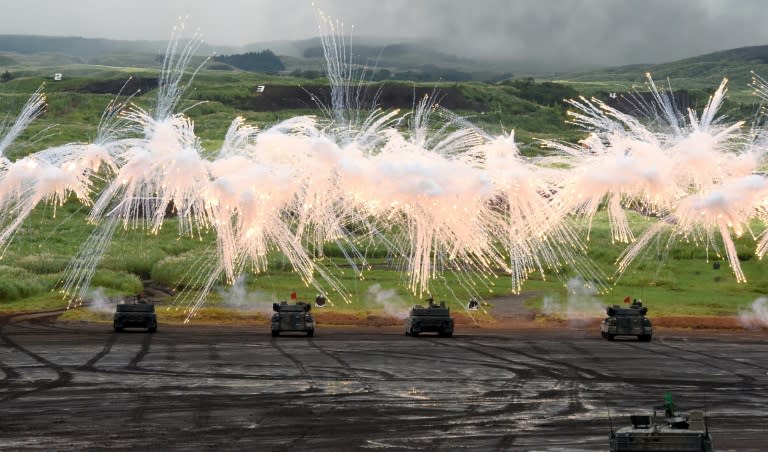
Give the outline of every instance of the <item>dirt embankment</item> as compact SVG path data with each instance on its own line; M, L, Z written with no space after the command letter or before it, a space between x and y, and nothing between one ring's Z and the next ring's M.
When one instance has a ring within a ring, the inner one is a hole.
M116 95L121 93L125 95L140 95L158 87L159 78L150 77L135 77L127 79L117 79L93 81L85 84L64 89L67 91L72 91L80 93L103 94L111 94Z
M355 103L350 107L365 110L371 110L378 107L387 110L400 108L411 109L427 95L437 104L450 110L459 110L482 111L488 108L483 104L467 98L459 87L442 87L438 89L427 87L417 87L395 84L384 84L352 89L349 101ZM317 109L319 105L328 107L332 106L330 86L324 85L292 86L288 85L254 85L247 96L230 96L210 99L220 101L238 109L254 111L278 111L286 109ZM129 79L98 80L65 89L81 93L140 95L157 88L159 79L148 77L138 77Z
M451 110L467 110L480 111L484 109L483 105L466 98L458 87L443 87L438 90L426 87L415 87L403 85L382 85L368 87L361 90L358 95L352 95L352 101L360 103L351 107L358 107L363 110L368 110L377 107L387 110L399 108L410 109L425 96L435 98L437 104ZM237 108L255 111L276 111L286 109L317 109L318 105L331 106L331 90L329 86L304 86L266 85L262 92L255 86L249 95L228 99L227 103Z

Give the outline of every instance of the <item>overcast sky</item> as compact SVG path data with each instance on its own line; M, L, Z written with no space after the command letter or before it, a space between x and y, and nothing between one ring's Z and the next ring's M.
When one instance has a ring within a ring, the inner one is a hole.
M764 0L315 0L315 4L326 13L343 21L347 34L353 30L353 36L383 36L398 39L423 38L440 41L443 51L472 56L503 55L509 58L521 58L582 60L590 64L656 63L737 47L768 44L768 3ZM0 34L35 34L128 39L166 40L179 16L186 16L187 29L200 29L207 43L215 45L238 45L269 40L298 39L317 36L318 16L311 0L0 0Z

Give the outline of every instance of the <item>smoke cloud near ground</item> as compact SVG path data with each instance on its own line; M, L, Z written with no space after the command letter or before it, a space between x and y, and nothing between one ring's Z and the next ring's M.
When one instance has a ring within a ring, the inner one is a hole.
M274 302L278 301L277 296L263 291L255 290L249 290L247 286L247 275L242 275L237 278L232 286L219 289L218 293L222 300L222 305L231 308L235 308L239 310L262 313L268 317L272 315Z
M752 329L764 327L768 327L768 297L760 297L754 301L750 307L741 311L739 315L740 323L746 328Z
M598 294L595 288L587 284L581 278L573 278L567 282L568 297L564 300L554 297L548 296L543 300L542 311L546 316L563 318L576 323L586 322L593 318L600 317L604 314L605 306L603 301L595 296Z
M768 44L768 27L764 26L763 4L760 0L722 1L656 0L634 1L595 0L546 1L526 0L486 0L478 3L461 0L390 0L383 2L368 0L316 0L315 5L326 13L343 21L348 32L360 37L378 37L389 44L412 40L425 41L441 52L477 58L580 62L593 65L604 65L664 62L730 48ZM207 42L223 46L240 46L252 43L312 38L317 36L317 13L311 2L304 0L227 0L216 2L197 0L162 2L143 0L120 2L26 0L4 7L0 16L0 29L7 34L32 34L137 40L166 40L169 29L180 16L187 16L190 27L201 29Z
M85 306L92 311L102 313L114 313L116 308L117 300L112 300L104 294L103 288L99 287L89 290L87 298L91 301Z
M386 315L400 319L404 319L408 317L410 306L401 298L397 295L395 289L389 289L383 290L379 284L375 284L370 286L365 296L366 305L374 309L380 309L384 311Z

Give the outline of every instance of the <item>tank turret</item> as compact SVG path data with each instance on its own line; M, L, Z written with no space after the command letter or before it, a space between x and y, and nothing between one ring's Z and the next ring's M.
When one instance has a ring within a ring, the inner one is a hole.
M435 332L442 336L449 337L453 335L454 327L454 321L450 315L450 311L443 300L438 305L430 298L426 307L419 305L413 306L408 317L405 322L405 335L416 336L423 332Z
M709 452L713 450L712 438L708 431L705 413L700 410L692 410L687 413L678 412L673 402L671 394L665 394L665 405L657 406L651 412L634 414L630 416L631 426L623 427L616 431L611 430L609 437L609 451L614 452L644 452L665 451L694 452Z
M310 312L311 308L311 304L302 302L297 302L294 304L290 304L285 301L277 303L273 303L273 309L274 313L271 320L271 332L273 337L279 336L281 332L306 332L308 337L313 337L315 326L314 320Z
M636 336L638 340L646 342L651 340L652 336L652 326L650 321L646 316L648 309L644 306L640 300L636 300L628 307L623 307L619 305L610 306L606 308L607 317L601 322L600 328L602 337L612 341L617 336Z
M113 328L115 332L121 332L126 328L146 328L148 332L153 333L157 331L157 319L154 304L141 295L133 299L132 302L117 304L113 319Z

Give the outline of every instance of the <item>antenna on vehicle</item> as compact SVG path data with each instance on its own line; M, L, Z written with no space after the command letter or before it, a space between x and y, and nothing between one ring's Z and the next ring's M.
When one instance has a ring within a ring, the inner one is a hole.
M706 412L706 408L704 408L703 411L704 415L703 416L705 431L705 435L708 435L708 425Z
M610 428L610 432L612 436L614 433L614 431L613 427L611 414L609 408L608 412L608 416Z

